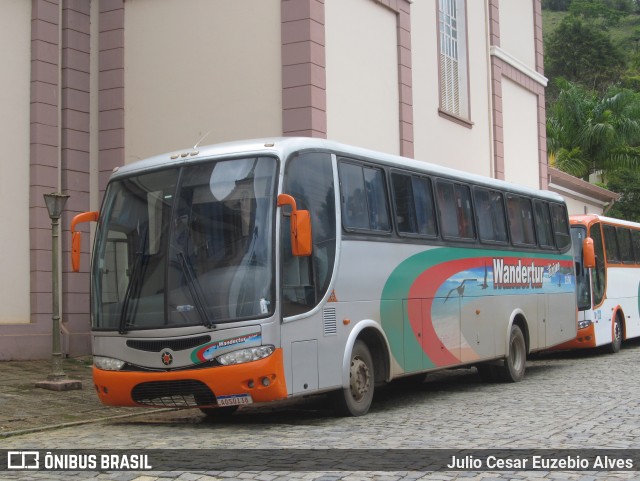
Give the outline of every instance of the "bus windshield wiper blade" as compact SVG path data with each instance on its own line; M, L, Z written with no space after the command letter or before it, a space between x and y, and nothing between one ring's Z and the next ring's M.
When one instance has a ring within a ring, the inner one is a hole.
M131 270L129 283L126 290L121 312L119 327L119 333L124 335L127 331L126 327L130 309L129 308L132 296L136 296L136 303L140 292L143 276L141 272L144 264L146 264L148 257L145 253L145 247L148 235L148 227L145 227L140 237L139 244L140 247L136 253L135 261ZM133 309L134 313L137 309Z
M204 298L199 283L196 278L190 265L187 261L183 252L179 251L177 254L180 260L180 263L184 274L187 279L187 283L189 290L196 305L196 309L200 316L204 325L210 329L216 326L207 314L206 305L203 300Z
M127 331L126 326L129 313L129 307L132 296L136 296L136 301L140 290L143 277L141 273L143 264L145 264L148 256L141 252L136 255L136 260L132 268L131 273L130 281L126 291L124 300L121 311L121 315L119 327L119 333L124 335ZM135 312L136 308L132 310Z

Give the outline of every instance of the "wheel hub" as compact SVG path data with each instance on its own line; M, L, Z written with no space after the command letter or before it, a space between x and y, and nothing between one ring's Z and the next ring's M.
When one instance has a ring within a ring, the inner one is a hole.
M369 369L365 362L358 358L354 358L351 363L350 376L350 388L353 398L358 401L362 399L368 391L370 387L370 374Z

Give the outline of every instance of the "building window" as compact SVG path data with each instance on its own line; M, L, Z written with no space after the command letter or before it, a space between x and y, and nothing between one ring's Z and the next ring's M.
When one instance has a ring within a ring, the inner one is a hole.
M441 111L464 119L469 120L468 75L465 6L465 0L439 0L439 59L440 81L440 107Z

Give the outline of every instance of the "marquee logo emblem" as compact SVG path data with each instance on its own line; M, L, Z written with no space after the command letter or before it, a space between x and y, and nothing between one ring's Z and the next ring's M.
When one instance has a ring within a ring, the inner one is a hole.
M173 355L168 351L164 351L161 355L161 360L164 365L167 366L171 365L173 362Z

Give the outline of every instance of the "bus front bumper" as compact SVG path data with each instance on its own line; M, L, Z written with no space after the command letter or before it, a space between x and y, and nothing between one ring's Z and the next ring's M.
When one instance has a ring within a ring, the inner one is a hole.
M596 341L594 324L592 323L584 329L578 329L576 338L554 347L550 350L568 350L577 349L596 348Z
M111 371L93 368L94 385L102 404L114 406L181 407L208 407L238 405L272 401L287 398L287 391L284 373L282 349L276 349L272 355L261 360L240 364L197 369L155 372Z

